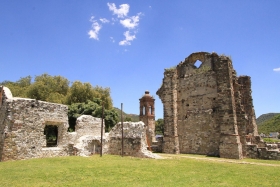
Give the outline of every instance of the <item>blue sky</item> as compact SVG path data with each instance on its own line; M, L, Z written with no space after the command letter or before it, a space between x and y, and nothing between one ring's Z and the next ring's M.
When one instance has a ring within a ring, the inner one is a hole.
M85 0L81 1L71 0L24 0L1 0L0 5L0 82L6 80L15 81L22 77L30 75L33 77L45 73L52 75L61 75L72 81L90 82L93 86L97 85L111 88L111 94L115 107L120 107L123 102L125 112L139 114L139 100L147 89L156 98L156 118L163 118L163 106L156 93L162 82L164 69L174 66L194 52L202 51L228 55L232 57L234 67L238 75L246 75L251 76L253 101L257 117L262 114L272 112L280 112L279 102L280 90L280 1L276 0L267 1L263 0L240 0L231 1L219 0L192 1L182 0L166 1L153 0L137 1L121 1Z

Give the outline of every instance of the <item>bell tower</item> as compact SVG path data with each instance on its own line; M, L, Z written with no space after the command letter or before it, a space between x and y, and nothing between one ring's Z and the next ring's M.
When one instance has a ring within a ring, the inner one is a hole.
M155 99L149 94L149 91L145 91L145 95L141 98L139 99L140 101L140 111L139 120L143 122L146 126L146 131L148 140L147 140L150 145L154 142L156 141L155 138L155 112L154 103Z

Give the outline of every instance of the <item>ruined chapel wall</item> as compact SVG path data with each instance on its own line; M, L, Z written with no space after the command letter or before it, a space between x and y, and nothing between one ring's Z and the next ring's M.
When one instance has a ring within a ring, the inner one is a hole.
M231 60L227 57L223 56L219 56L221 57L216 58L214 65L214 69L216 72L217 89L218 91L217 105L219 106L217 111L219 115L216 120L220 127L220 145L219 147L220 157L226 158L230 158L241 159L242 157L242 145L240 142L240 138L238 134L237 120L236 113L235 101L234 92L234 71Z
M191 153L211 155L218 155L219 151L220 129L215 120L215 113L217 93L216 75L212 68L211 58L205 58L200 55L199 58L192 59L188 59L177 67L177 71L179 75L178 84L178 96L177 100L178 122L178 133L180 149L180 153ZM192 64L197 60L203 61L199 69Z
M3 140L3 148L1 154L2 158L1 159L2 161L9 160L14 160L43 157L68 155L67 148L68 150L67 138L68 120L67 113L68 107L64 105L57 104L34 100L35 99L16 98L11 99L7 99L6 102L6 109L5 107L6 114L4 114L4 123L1 124L1 129L5 129L1 133ZM55 151L49 151L48 148L45 148L46 144L46 139L44 132L45 125L58 125L58 136L57 147Z
M235 92L234 87L236 76L230 59L225 56L219 56L215 53L198 52L192 54L177 66L175 70L165 70L163 84L157 93L162 101L164 108L164 118L165 126L163 150L165 152L174 153L177 144L179 150L176 152L216 155L227 158L242 158L242 146L238 132L237 117L236 112L238 108L235 101ZM197 59L203 63L198 67L194 66ZM173 135L174 139L170 138L169 134Z
M164 109L164 125L163 152L166 153L176 153L176 154L180 153L179 148L179 144L177 126L177 74L177 70L175 69L170 69L165 71L164 76L163 83L160 89L159 89L157 93L162 101Z
M256 122L256 118L253 103L252 93L251 86L251 77L247 76L241 76L239 77L238 78L238 83L240 84L241 102L244 108L244 111L246 111L246 116L248 120L248 122L246 128L246 134L252 133L251 134L254 136L258 136L258 132Z

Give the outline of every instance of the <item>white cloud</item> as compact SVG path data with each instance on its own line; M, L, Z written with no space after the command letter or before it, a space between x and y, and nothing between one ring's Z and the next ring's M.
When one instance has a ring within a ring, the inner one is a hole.
M90 19L90 22L92 22L91 30L88 32L89 38L96 39L94 40L99 40L98 36L99 32L102 27L95 19L94 21L94 17L93 15Z
M114 3L107 3L107 4L109 8L109 10L113 12L113 14L116 14L118 18L122 18L126 16L127 16L127 15L129 11L129 5L127 4L122 4L118 7L121 7L118 9Z
M104 18L96 19L93 15L90 19L90 22L92 22L91 28L88 33L89 37L89 38L97 40L99 40L99 32L101 29L103 24L109 23L113 26L117 22L121 24L126 30L123 34L126 38L119 42L119 45L124 46L131 45L131 43L135 38L136 40L137 27L139 26L140 18L143 14L141 12L137 14L134 16L128 16L130 6L128 5L130 4L122 4L117 8L115 4L116 3L107 3L108 8L109 6L109 11L111 11L113 15L112 18L108 19ZM109 38L112 43L116 42L114 38L111 36Z
M273 71L280 72L280 67L278 68L274 68Z
M113 37L110 37L110 39L114 44L115 42L115 41Z
M122 20L120 20L120 22L124 27L129 29L133 29L138 26L139 22L139 18L141 14L140 12L137 16L133 16L129 18Z
M103 23L109 23L110 21L105 18L100 18L102 19L98 19Z
M130 33L131 32L127 31L125 32L124 33L125 39L119 42L119 45L125 45L123 46L127 45L131 45L131 42L129 41L133 41L136 37L135 35L130 35Z

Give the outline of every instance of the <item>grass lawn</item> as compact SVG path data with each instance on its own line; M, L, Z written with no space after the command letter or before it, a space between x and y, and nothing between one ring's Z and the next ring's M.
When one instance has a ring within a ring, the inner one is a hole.
M100 157L98 155L90 157L66 157L52 158L36 159L17 161L0 162L0 186L70 186L129 186L280 186L280 162L274 161L266 161L246 159L246 162L254 163L256 164L247 164L220 162L218 157L212 160L208 160L188 158L188 155L181 157L175 156L168 159L145 159L107 155ZM256 165L260 163L269 164L274 164L274 166ZM199 155L198 158L204 158Z

